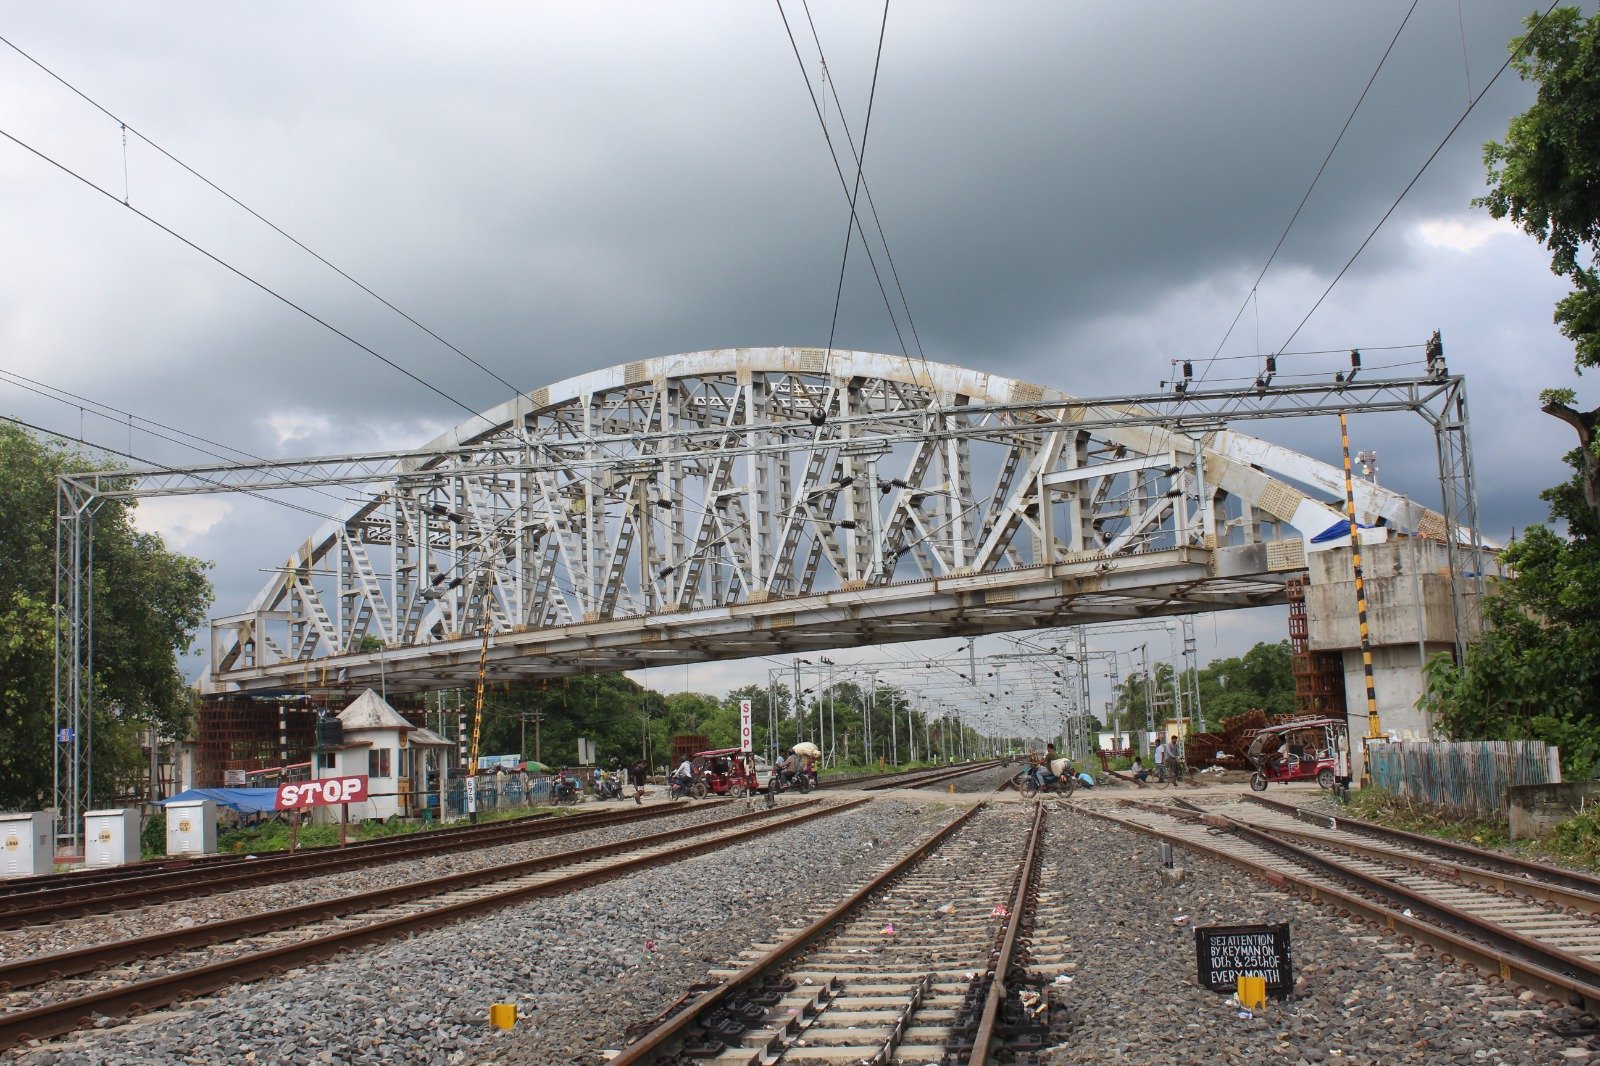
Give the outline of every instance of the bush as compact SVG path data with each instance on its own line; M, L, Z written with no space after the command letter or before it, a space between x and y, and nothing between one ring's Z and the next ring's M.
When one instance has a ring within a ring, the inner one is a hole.
M164 857L166 850L166 822L164 808L157 810L146 818L140 836L142 858Z

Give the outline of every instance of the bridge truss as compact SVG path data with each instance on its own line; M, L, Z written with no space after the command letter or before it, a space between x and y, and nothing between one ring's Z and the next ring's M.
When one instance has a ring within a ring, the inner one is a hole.
M972 369L870 353L777 348L723 350L649 359L583 375L513 398L415 450L251 463L63 475L58 484L58 731L83 724L92 646L89 526L103 500L338 487L365 493L297 547L245 610L213 618L206 693L343 692L381 682L396 692L453 687L477 676L511 680L1282 603L1284 577L1305 568L1305 543L1342 519L1340 469L1228 428L1233 422L1338 413L1412 412L1435 430L1443 491L1436 511L1368 482L1357 483L1358 509L1401 530L1446 541L1455 573L1481 574L1464 381L1431 358L1426 377L1171 391L1089 400ZM59 781L87 780L76 732L59 747Z

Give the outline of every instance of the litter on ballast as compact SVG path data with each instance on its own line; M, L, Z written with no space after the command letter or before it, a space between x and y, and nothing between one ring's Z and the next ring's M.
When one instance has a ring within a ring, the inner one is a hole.
M1178 915L1171 920L1175 926L1182 926L1187 924L1191 917L1187 915Z
M1240 1010L1237 1016L1241 1019L1252 1019L1255 1015L1249 1010Z
M895 935L896 931L894 924L890 923L885 925L881 931L883 935Z
M644 950L648 953L652 953L657 949L654 940L647 938L644 943Z
M946 915L954 913L955 909L955 904L953 902L948 902L936 909L936 913L944 914Z
M1006 917L1010 914L1005 904L997 904L991 912L991 916L996 917Z
M1072 983L1073 979L1070 975L1064 974L1060 974L1055 978L1053 983L1056 985L1064 986Z

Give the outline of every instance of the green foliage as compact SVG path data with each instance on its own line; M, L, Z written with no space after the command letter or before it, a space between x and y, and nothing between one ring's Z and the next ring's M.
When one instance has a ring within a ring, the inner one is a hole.
M149 858L164 856L166 847L166 821L164 808L157 808L154 812L146 816L140 835L142 857Z
M1555 518L1570 512L1568 539L1536 524L1502 554L1501 563L1514 575L1493 585L1484 605L1485 632L1460 666L1439 655L1427 665L1427 687L1419 703L1450 736L1459 739L1536 739L1560 747L1566 776L1586 778L1600 770L1600 610L1600 537L1594 536L1594 519L1572 497L1570 485L1545 493Z
M1600 809L1592 809L1552 827L1541 842L1550 853L1564 861L1593 868L1600 868Z
M1260 642L1239 657L1215 660L1202 669L1199 675L1201 702L1207 730L1216 731L1224 720L1253 709L1265 710L1269 715L1290 714L1293 709L1294 686L1291 649L1288 640L1273 643Z
M152 725L168 738L185 734L192 717L192 699L176 657L186 650L212 599L206 563L166 550L160 538L134 528L129 505L112 501L98 506L93 516L95 771L90 802L108 799L114 775L138 766L137 732ZM0 807L31 808L48 805L52 771L54 550L57 475L99 468L104 464L42 442L18 428L0 425Z
M1393 795L1375 787L1352 792L1347 809L1352 816L1396 829L1518 854L1539 861L1563 863L1574 866L1600 869L1600 809L1592 809L1556 824L1538 840L1510 840L1508 820L1502 816L1470 817Z
M1292 653L1287 640L1274 643L1260 642L1240 656L1215 660L1200 669L1198 676L1201 706L1207 732L1219 730L1222 721L1255 708L1274 715L1291 713L1293 706L1294 685L1292 669ZM1154 715L1147 717L1145 676L1138 672L1117 686L1115 707L1123 730L1141 730L1171 716L1173 672L1171 665L1159 662L1154 665L1151 687L1155 694Z
M1600 247L1600 15L1586 19L1576 7L1553 10L1547 17L1528 16L1529 33L1510 42L1514 67L1524 80L1538 83L1537 99L1528 110L1512 119L1504 143L1488 142L1484 154L1491 191L1473 203L1487 208L1495 218L1508 218L1550 249L1552 272L1571 279L1575 290L1557 305L1555 320L1574 343L1578 367L1600 366L1600 281L1592 262Z

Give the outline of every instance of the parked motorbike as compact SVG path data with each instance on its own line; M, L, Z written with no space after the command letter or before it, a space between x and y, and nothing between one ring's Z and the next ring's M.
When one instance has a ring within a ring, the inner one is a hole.
M621 799L623 794L620 780L608 773L597 780L595 790L597 800Z

